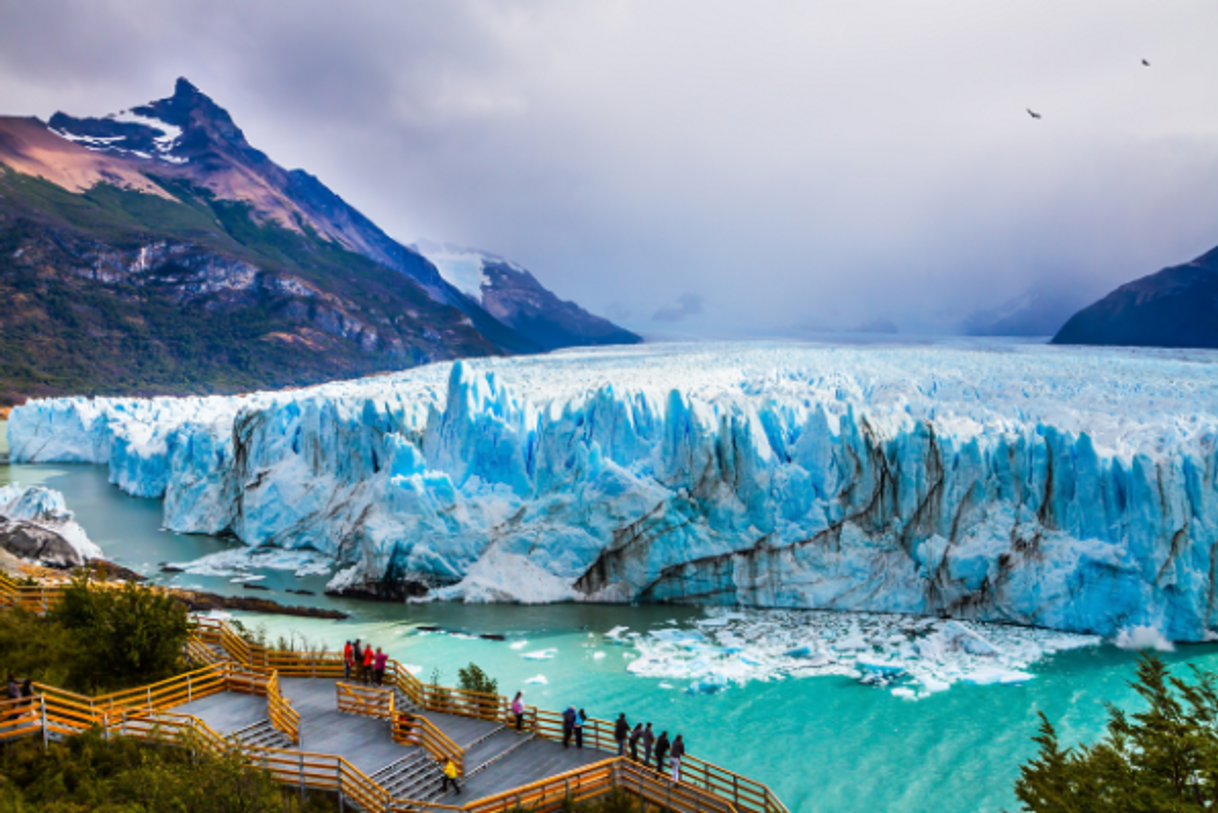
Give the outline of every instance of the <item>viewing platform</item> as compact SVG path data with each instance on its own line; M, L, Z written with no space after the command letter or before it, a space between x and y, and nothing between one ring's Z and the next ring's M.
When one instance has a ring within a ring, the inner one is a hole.
M221 753L236 750L284 784L336 795L340 805L371 813L403 811L461 811L488 813L520 807L540 813L556 810L569 799L578 803L619 788L648 804L681 813L790 813L767 786L686 754L682 760L680 780L674 783L668 774L617 755L612 723L591 718L583 727L584 748L564 747L561 714L527 705L519 733L507 697L424 684L394 659L387 662L382 686L365 686L345 678L341 654L277 651L250 644L223 622L199 618L185 649L194 670L156 684L93 698L36 683L33 698L0 702L0 740L38 736L45 742L98 727L108 736L132 736ZM44 591L38 597L18 595L27 589L5 580L0 581L0 606L27 606L37 612L58 598ZM442 765L454 762L460 793L442 788Z

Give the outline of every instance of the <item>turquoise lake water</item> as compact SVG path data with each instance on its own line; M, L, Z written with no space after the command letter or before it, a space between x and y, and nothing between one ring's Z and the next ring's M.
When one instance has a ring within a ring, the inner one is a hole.
M1137 656L1107 645L1065 652L1032 664L1034 679L1018 685L957 685L913 703L841 675L752 682L711 695L685 693L686 681L638 677L626 671L633 648L608 641L603 634L619 624L643 632L675 622L689 624L703 615L694 608L575 605L529 606L431 604L410 606L335 600L320 596L326 576L296 578L287 571L259 571L276 601L340 607L353 615L341 623L283 616L241 616L249 624L264 624L272 636L295 633L334 649L354 636L384 647L396 659L421 666L425 678L438 666L446 683L456 683L456 668L473 660L499 681L501 693L524 689L527 701L557 710L569 704L585 707L592 716L612 719L619 711L685 736L692 753L769 784L793 811L868 811L956 813L1018 809L1011 788L1020 763L1033 753L1038 711L1046 713L1067 741L1093 740L1102 732L1105 700L1133 709L1134 695L1127 685ZM161 581L234 594L244 589L226 578L159 573L159 561L186 561L235 546L205 537L178 535L162 531L160 503L130 498L108 484L104 468L85 466L0 466L0 482L41 483L61 491L92 539L116 562L142 571ZM1218 669L1218 646L1191 646L1166 656L1170 662ZM527 660L521 655L543 649L557 650L552 660ZM315 590L316 596L285 595L287 587ZM419 625L439 627L452 634L419 632ZM479 639L476 634L501 634L506 641ZM525 682L543 674L545 685Z

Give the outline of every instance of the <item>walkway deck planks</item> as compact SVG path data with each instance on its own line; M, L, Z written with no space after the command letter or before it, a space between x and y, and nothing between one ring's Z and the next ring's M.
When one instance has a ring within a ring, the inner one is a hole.
M594 749L563 748L561 744L535 737L520 745L528 735L501 728L501 723L429 711L420 713L464 749L488 734L493 735L467 752L466 772L472 772L482 763L518 745L514 750L468 779L459 797L461 803L487 797L605 759L605 754ZM301 746L285 750L341 755L368 776L418 749L392 742L389 722L337 711L335 680L319 678L283 678L280 689L300 715ZM198 717L225 737L268 716L265 697L225 692L174 707L174 711ZM444 801L453 802L458 798L452 795Z

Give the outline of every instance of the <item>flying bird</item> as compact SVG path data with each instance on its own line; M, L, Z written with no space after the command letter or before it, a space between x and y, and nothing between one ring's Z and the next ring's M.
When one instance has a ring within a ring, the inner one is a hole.
M1150 65L1149 61L1145 59L1142 59L1141 62L1143 66L1149 67Z
M1029 108L1027 111L1030 116L1035 119L1041 119L1042 115L1034 111Z

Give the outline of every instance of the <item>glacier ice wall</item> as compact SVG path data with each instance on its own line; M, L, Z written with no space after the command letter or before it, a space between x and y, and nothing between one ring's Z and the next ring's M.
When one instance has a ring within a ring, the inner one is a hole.
M14 460L74 460L108 464L113 482L131 494L164 498L166 526L178 531L234 534L249 545L315 549L346 565L341 584L423 582L444 599L670 601L935 614L1105 634L1136 625L1153 625L1175 640L1202 640L1215 628L1213 549L1218 538L1215 443L1218 430L1218 357L1211 353L1078 349L1034 346L827 347L772 345L655 346L434 365L395 375L242 398L43 400L16 409L9 422Z

